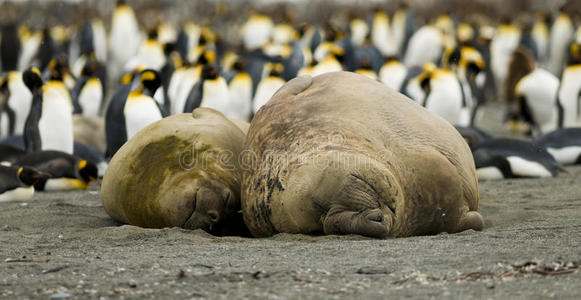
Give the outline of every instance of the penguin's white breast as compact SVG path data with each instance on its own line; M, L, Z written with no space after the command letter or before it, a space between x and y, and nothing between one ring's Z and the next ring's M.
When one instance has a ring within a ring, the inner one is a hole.
M495 167L490 166L488 167L477 168L476 171L478 180L496 180L503 179L504 177L502 173L499 169Z
M88 184L82 180L70 178L51 178L53 179L48 179L43 190L48 191L56 191L77 190L83 190L88 188Z
M78 99L79 103L83 109L83 115L90 116L96 116L98 115L103 95L103 90L101 82L98 78L90 78L87 82L81 91Z
M42 115L39 122L39 128L42 144L42 150L56 150L72 154L73 150L73 134L72 105L68 92L62 83L47 83L43 89Z
M224 114L228 114L230 108L229 104L229 94L228 87L224 79L220 77L214 80L205 80L203 84L203 94L201 103L199 107L206 107L216 109Z
M379 77L381 82L385 84L389 87L398 91L401 89L401 86L407 74L407 69L404 65L397 63L385 64L380 70Z
M21 73L16 71L12 76L15 78L11 78L9 85L10 95L10 99L8 100L10 107L14 110L16 118L15 123L15 135L21 135L23 132L25 123L29 113L32 101L32 95L31 93L22 80Z
M254 99L253 108L253 112L258 111L264 104L268 102L272 96L279 88L283 86L285 82L281 78L275 77L267 77L259 83Z
M571 164L575 164L578 159L581 155L581 146L567 146L569 147L557 148L547 148L547 150L555 159L558 163L567 165Z
M129 139L146 126L163 118L153 98L144 95L134 96L129 95L126 104L124 108L124 112L126 123L127 138Z
M517 156L510 156L506 158L509 163L512 173L519 176L526 177L551 177L552 175L550 171L546 169L543 165L539 163L534 161L530 161Z
M33 198L34 192L34 188L35 187L32 186L28 187L21 187L8 191L3 192L5 193L0 194L0 204L1 202L22 201L29 201Z

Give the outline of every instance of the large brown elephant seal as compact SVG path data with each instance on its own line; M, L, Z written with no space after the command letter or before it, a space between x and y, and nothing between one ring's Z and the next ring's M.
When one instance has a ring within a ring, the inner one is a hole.
M257 113L251 123L245 146L242 186L242 207L245 223L255 237L269 236L280 232L315 234L357 234L374 237L396 237L447 232L451 233L469 229L482 230L484 221L478 211L478 184L472 155L464 140L448 122L418 105L408 98L377 82L357 74L346 72L336 72L314 77L305 76L294 79L281 88Z
M101 193L103 204L106 211L112 218L121 222L142 227L158 228L175 226L190 229L203 229L214 234L239 234L244 226L240 213L240 168L237 159L242 151L245 138L245 132L219 112L209 108L199 108L188 114L180 114L165 118L150 125L139 132L122 146L112 159L103 179Z

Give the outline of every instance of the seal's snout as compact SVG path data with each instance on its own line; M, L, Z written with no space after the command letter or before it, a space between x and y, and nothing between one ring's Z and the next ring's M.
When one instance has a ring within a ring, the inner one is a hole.
M207 212L208 219L210 223L215 224L219 222L220 216L218 211L214 210L211 210Z

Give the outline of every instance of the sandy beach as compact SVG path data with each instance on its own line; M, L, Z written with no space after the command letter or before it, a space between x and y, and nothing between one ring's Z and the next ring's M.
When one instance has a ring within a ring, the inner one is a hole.
M26 203L0 203L0 298L12 299L151 298L357 298L410 297L419 298L560 298L576 298L580 297L581 229L581 167L573 166L553 179L526 179L480 182L480 211L486 222L485 231L383 240L369 239L357 236L311 236L282 234L266 239L212 236L202 231L190 231L177 228L147 229L115 223L103 210L97 186L87 191L54 193L37 193L33 201ZM493 104L488 107L486 121L481 125L496 135L504 135L499 107Z

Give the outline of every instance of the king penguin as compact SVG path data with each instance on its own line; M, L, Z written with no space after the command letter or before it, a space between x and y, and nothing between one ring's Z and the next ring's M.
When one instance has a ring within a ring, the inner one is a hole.
M99 67L98 62L94 59L87 62L83 68L80 77L72 91L72 96L75 114L82 114L86 116L96 117L96 116L100 115L104 93L104 88L101 80L96 74Z
M21 50L21 43L16 24L7 24L2 26L0 43L0 60L2 67L2 72L16 71L18 66L18 60Z
M425 108L439 115L454 125L467 126L470 119L465 117L466 99L461 84L456 74L448 68L440 68L431 72L427 72L420 76L420 85L425 93L424 102L420 102Z
M563 7L551 28L551 34L549 46L549 56L548 67L551 72L557 76L560 75L565 64L567 55L567 48L573 40L574 36L574 30L571 18L564 12Z
M33 168L48 175L36 182L34 186L37 191L72 190L81 189L88 189L90 182L98 182L98 168L94 163L69 154L58 151L42 151L31 153L20 158L14 165Z
M124 143L140 130L151 123L161 119L164 115L162 109L159 105L152 97L161 84L161 80L157 71L148 68L140 73L138 81L121 86L111 99L107 109L105 120L106 137L107 143L106 157L111 158Z
M252 90L253 84L251 76L245 70L245 61L242 59L238 59L233 66L233 71L236 72L228 83L229 95L230 93L231 116L236 119L243 121L250 121L252 98Z
M384 65L380 68L379 75L379 80L391 88L400 91L402 87L404 81L408 72L407 67L403 64L395 57L388 57Z
M547 150L555 159L560 164L564 165L581 164L581 128L562 128L544 135L533 140L532 143Z
M141 75L139 85L129 93L123 111L125 119L125 128L127 135L127 139L131 139L136 133L148 125L163 118L163 113L161 108L153 96L161 84L161 80L158 72L147 68Z
M429 24L423 26L414 33L409 40L409 43L404 56L404 63L407 67L422 66L427 63L430 62L436 63L441 56L444 45L444 34L435 26Z
M32 168L26 167L9 167L0 165L0 202L21 201L29 201L33 198L34 192L34 184L36 183L44 177L42 173Z
M73 113L73 105L70 93L64 82L64 66L57 61L53 60L49 64L49 77L42 88L42 113L38 125L39 130L42 143L42 150L56 150L71 154L73 153L74 136L72 115Z
M380 10L376 10L373 16L371 30L371 40L373 44L381 53L384 57L392 55L397 53L395 46L395 44L391 30L389 16L385 12Z
M15 147L11 145L5 144L0 144L0 165L11 165L18 159L26 154L26 151L25 151L20 148Z
M109 52L111 56L109 60L108 70L110 70L111 77L115 79L119 78L122 74L123 68L128 61L132 58L137 51L141 40L138 24L135 14L132 8L126 4L126 0L118 0L116 9L113 13L111 20L111 24L109 36Z
M22 135L25 122L29 112L32 100L32 96L29 90L24 83L22 79L22 73L15 71L11 71L6 75L5 79L0 86L0 90L4 95L5 98L4 109L13 114L12 121L6 128L2 128L0 133L4 136L11 135Z
M544 149L530 142L512 139L499 138L485 141L473 149L473 155L475 163L477 175L479 180L484 180L526 177L551 177L556 176L559 168L558 164L552 156Z
M201 78L193 87L188 96L184 110L185 113L189 113L199 107L208 107L219 111L228 117L230 111L229 102L229 95L227 83L220 75L218 66L214 65L204 65L202 71Z
M535 13L535 20L531 31L531 35L536 44L539 64L544 65L547 59L548 55L549 40L548 17L546 13L540 12Z
M134 69L139 66L143 66L144 68L153 69L157 71L160 71L166 61L165 54L163 50L163 46L157 41L158 36L157 29L151 29L148 34L147 38L140 46L135 56L132 57L125 65L125 70L130 70Z
M285 84L285 81L281 77L283 70L282 64L278 64L267 64L264 68L270 69L266 78L262 79L259 83L253 100L253 113L255 114L263 105L267 103L277 90Z
M497 92L497 97L504 99L508 96L503 93L505 90L505 82L508 76L508 68L511 58L511 54L519 45L521 34L519 29L515 26L511 24L509 20L503 20L503 22L496 30L490 44L490 66L492 74L493 75Z
M570 62L563 72L558 95L559 103L562 109L562 117L559 124L563 127L581 127L581 44L577 43L573 43L570 47Z
M29 113L25 122L23 133L25 150L30 153L40 151L42 148L42 142L39 127L39 123L42 116L43 106L43 83L40 71L35 68L30 68L22 73L22 79L25 84L32 94L32 102Z
M518 120L523 120L531 126L532 134L536 136L555 130L558 126L559 116L559 110L557 98L559 84L559 79L549 71L536 67L531 54L526 48L519 47L513 54L510 66L509 76L506 86L506 90L507 99L512 103L509 113L513 125Z
M250 51L255 50L260 48L266 44L270 38L274 29L274 24L272 20L268 16L261 14L253 14L241 28L241 34L244 46L246 50Z

